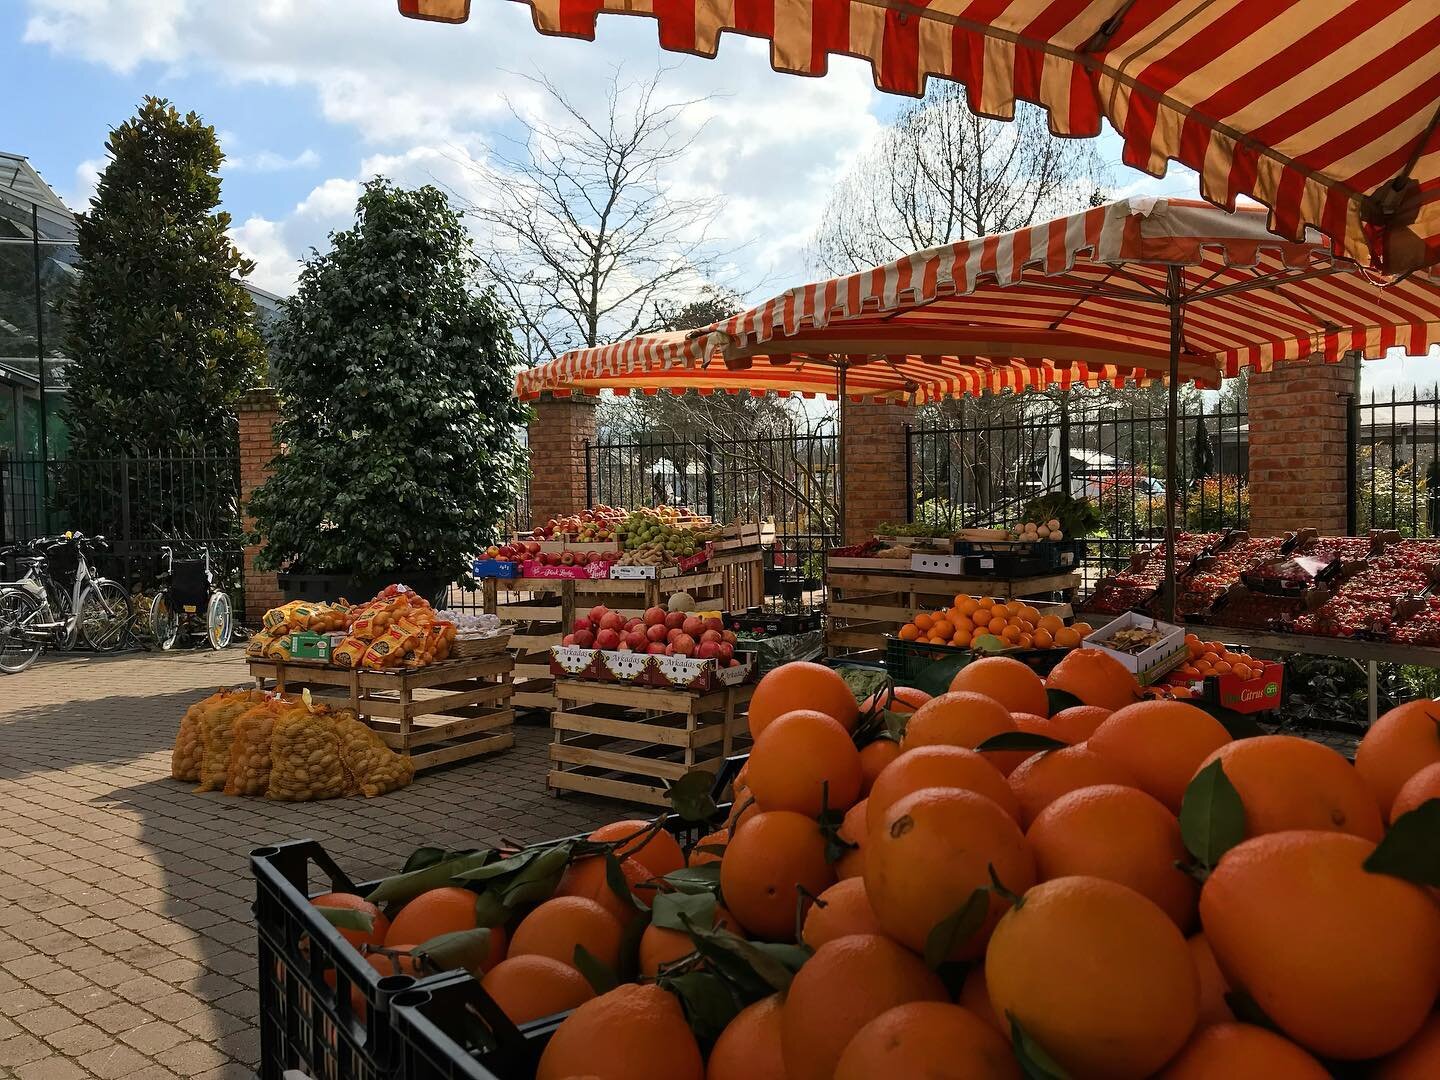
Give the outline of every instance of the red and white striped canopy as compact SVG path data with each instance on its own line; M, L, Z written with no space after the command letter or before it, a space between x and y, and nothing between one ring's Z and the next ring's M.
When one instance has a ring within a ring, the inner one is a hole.
M823 76L833 54L869 59L880 90L920 96L930 75L964 83L975 113L1010 120L1018 99L1044 106L1057 136L1095 136L1103 116L1124 139L1124 163L1159 176L1173 158L1199 172L1202 196L1226 208L1247 194L1271 209L1270 229L1298 241L1307 225L1324 230L1339 250L1363 264L1396 274L1440 260L1440 6L1435 0L679 0L526 0L541 33L593 39L600 12L655 17L662 48L714 58L722 31L769 39L772 65L781 72ZM397 0L407 16L453 22L468 19L471 0Z
M848 397L917 403L979 391L1142 382L1168 371L1170 336L1169 268L1178 267L1182 321L1181 377L1207 386L1221 378L1319 354L1333 363L1354 349L1373 359L1396 347L1417 355L1440 341L1440 276L1420 271L1398 281L1377 281L1311 233L1303 243L1284 240L1267 231L1260 207L1228 213L1200 202L1146 197L1112 203L1034 227L919 252L874 269L795 288L730 318L691 331L647 336L571 352L519 375L516 393L529 399L544 391L675 390L836 394L836 364L845 364Z

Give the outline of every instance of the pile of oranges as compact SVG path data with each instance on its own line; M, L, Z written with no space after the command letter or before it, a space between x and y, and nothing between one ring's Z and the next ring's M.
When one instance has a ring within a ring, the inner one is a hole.
M1263 671L1263 665L1247 654L1231 652L1222 643L1201 641L1197 635L1190 633L1185 638L1188 654L1187 661L1172 674L1192 682L1213 675L1233 674L1242 679L1249 679L1258 675Z
M726 822L685 855L667 834L620 821L595 836L617 842L628 895L618 896L594 857L567 870L556 896L535 906L502 936L481 983L514 1019L574 1007L549 1040L536 1073L538 1080L871 1080L884 1077L1327 1077L1332 1069L1380 1078L1440 1077L1440 903L1436 893L1396 873L1366 867L1389 830L1404 815L1440 799L1440 707L1430 701L1401 705L1368 731L1353 764L1324 745L1282 735L1233 740L1217 719L1184 701L1149 700L1118 662L1097 650L1073 649L1045 680L1007 656L975 660L934 699L909 687L859 705L834 670L806 662L776 668L756 686L748 722L755 741ZM699 934L645 925L684 860L688 893L702 869L715 877L710 933L733 941L727 971L747 949L782 950L795 963L779 986L772 980L782 952L769 952L770 986L738 993L718 1025L691 997ZM577 947L625 969L624 951L633 948L638 975L598 995L576 975ZM393 915L386 938L412 939L447 927L427 892ZM909 717L899 741L858 744L869 707ZM1062 690L1081 702L1050 714L1046 690ZM1228 791L1240 808L1223 827L1217 807ZM1013 733L1048 736L1038 752Z
M898 631L899 639L968 648L975 638L986 634L1001 638L1008 646L1024 649L1072 648L1078 646L1093 630L1088 624L1080 621L1068 626L1061 617L1051 614L1043 614L1036 608L1022 602L960 594L949 609L918 613Z

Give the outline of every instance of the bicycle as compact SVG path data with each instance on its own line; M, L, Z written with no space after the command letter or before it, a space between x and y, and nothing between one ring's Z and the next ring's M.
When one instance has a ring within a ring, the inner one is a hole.
M129 593L116 581L93 574L89 559L97 552L109 549L104 537L89 538L68 532L65 536L43 537L5 549L0 554L11 556L26 570L16 582L0 582L0 673L15 674L31 666L46 647L69 651L82 639L88 648L102 653L122 646L130 620ZM58 584L51 571L53 566L66 570L73 561L74 575L68 593Z
M208 547L201 546L201 558L175 560L173 548L166 546L161 548L161 585L151 601L149 611L149 629L156 643L166 652L176 647L182 629L195 634L193 623L204 605L204 633L212 648L218 651L229 646L234 632L233 608L229 595L215 584Z

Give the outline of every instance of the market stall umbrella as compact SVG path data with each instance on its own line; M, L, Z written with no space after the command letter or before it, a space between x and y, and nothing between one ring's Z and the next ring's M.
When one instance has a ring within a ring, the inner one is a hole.
M1271 229L1300 240L1307 225L1323 229L1340 251L1364 265L1396 273L1440 262L1440 4L1425 0L960 0L931 4L884 0L529 0L536 28L545 34L593 39L599 13L647 15L657 20L662 48L714 58L724 30L770 40L772 65L781 72L824 76L833 54L868 59L880 90L920 96L930 75L964 83L973 110L980 115L1012 120L1017 99L1045 107L1056 136L1095 136L1104 117L1124 141L1124 163L1158 176L1176 159L1198 171L1204 198L1228 208L1246 194L1271 208ZM469 18L470 0L397 0L407 16L453 22Z
M1181 379L1214 386L1223 377L1317 355L1335 363L1354 351L1373 359L1395 346L1418 355L1440 340L1440 278L1423 271L1387 284L1375 283L1355 262L1336 255L1314 232L1298 243L1269 234L1259 208L1229 213L1192 201L1145 198L1119 201L1030 228L929 249L859 273L801 286L704 328L637 338L570 353L517 376L517 395L528 399L545 392L649 391L837 393L847 398L918 402L990 389L1027 389L1164 377L1168 379L1166 491L1175 492L1176 400ZM1167 539L1174 541L1174 505L1167 499ZM1173 581L1173 543L1167 543L1167 580Z

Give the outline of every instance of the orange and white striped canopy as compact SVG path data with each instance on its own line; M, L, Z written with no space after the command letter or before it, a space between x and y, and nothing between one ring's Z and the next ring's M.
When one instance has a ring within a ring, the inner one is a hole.
M868 59L880 90L920 96L930 75L964 83L974 112L1011 120L1017 99L1043 106L1056 136L1095 136L1103 116L1123 138L1125 164L1160 176L1173 158L1198 171L1203 197L1230 209L1243 194L1271 208L1270 229L1298 241L1307 225L1322 229L1341 252L1368 266L1396 274L1440 260L1440 6L1435 0L675 0L527 0L540 33L593 39L600 12L656 18L662 48L714 58L722 31L769 39L772 65L781 72L823 76L833 54ZM397 0L407 16L453 22L468 19L471 0Z
M1373 359L1396 347L1417 355L1440 342L1440 276L1422 270L1398 281L1375 281L1355 262L1335 255L1313 230L1302 243L1270 234L1261 207L1226 212L1197 201L1146 198L1115 202L1023 230L933 248L857 274L799 286L729 318L691 331L652 335L572 352L518 375L517 395L530 399L542 393L683 390L836 395L837 365L845 365L847 397L913 403L978 392L1141 382L1168 372L1171 306L1182 308L1180 374L1185 379L1213 387L1220 378L1318 354L1334 363L1353 350ZM1178 269L1177 296L1171 289L1171 267Z

